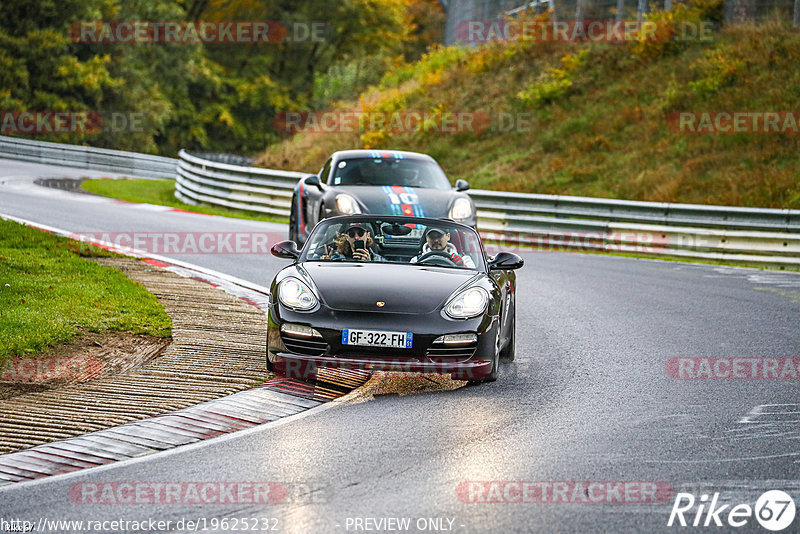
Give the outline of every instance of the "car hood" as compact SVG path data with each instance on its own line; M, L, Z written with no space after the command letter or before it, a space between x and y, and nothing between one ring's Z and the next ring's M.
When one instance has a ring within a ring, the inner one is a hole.
M361 311L395 313L430 313L443 303L455 290L480 274L474 271L431 266L403 265L384 263L369 263L307 262L301 266L313 281L323 302L331 309L346 311ZM380 308L376 302L384 302Z
M366 212L373 214L390 215L402 215L422 217L449 217L449 209L455 197L462 195L451 189L433 189L409 187L353 186L338 186L335 191L346 193L354 197L366 208ZM394 204L393 200L402 200L401 193L416 195L417 204ZM394 199L389 193L395 193Z

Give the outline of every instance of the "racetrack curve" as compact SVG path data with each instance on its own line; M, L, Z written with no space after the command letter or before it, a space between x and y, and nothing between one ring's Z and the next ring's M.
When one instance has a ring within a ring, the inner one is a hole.
M783 489L800 504L800 393L799 380L748 379L678 380L667 375L668 360L680 357L775 358L800 357L800 274L573 253L529 253L518 275L517 361L503 366L498 382L449 391L402 396L390 395L317 412L279 425L268 426L141 459L0 490L0 517L30 520L171 520L173 532L179 519L214 518L274 518L277 532L357 532L355 519L409 518L412 532L421 518L442 519L437 525L459 532L668 532L691 530L667 525L673 499L657 504L599 503L473 503L457 489L469 481L660 481L681 492L720 494L720 503L751 503L767 489ZM286 226L158 210L32 186L31 177L84 176L89 172L0 160L0 212L72 231L164 231L272 232L285 237ZM119 482L278 481L290 489L288 501L277 504L83 504L69 498L77 483ZM266 286L284 262L270 256L246 254L185 254L177 258ZM766 532L753 518L736 532ZM786 532L798 530L799 518Z

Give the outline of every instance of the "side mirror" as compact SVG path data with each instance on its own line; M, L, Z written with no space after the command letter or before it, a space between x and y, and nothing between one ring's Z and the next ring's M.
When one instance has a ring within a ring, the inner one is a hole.
M468 190L470 187L469 183L466 180L460 179L456 181L455 187L456 191L460 191L459 192Z
M314 186L318 188L322 192L323 188L319 178L317 175L310 175L304 179L304 184L307 186Z
M295 242L291 240L286 240L275 244L271 249L271 252L274 256L285 259L291 259L295 260L299 258L300 253Z
M521 268L524 264L524 260L516 254L507 252L499 252L488 264L490 270L515 270Z

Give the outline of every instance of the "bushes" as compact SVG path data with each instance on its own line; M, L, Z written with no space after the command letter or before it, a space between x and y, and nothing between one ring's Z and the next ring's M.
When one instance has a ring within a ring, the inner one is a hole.
M518 99L525 104L535 108L541 107L557 100L567 94L573 85L571 75L576 72L589 56L589 49L584 47L577 55L567 54L561 58L562 68L551 68L542 73L537 80L525 90L517 94Z
M639 39L632 44L631 49L634 54L644 59L651 59L664 54L675 53L686 48L694 42L713 40L724 19L724 0L690 0L685 3L674 3L671 10L656 10L646 15L646 20L650 23L655 24L655 31L652 35L647 32L652 26L642 28L639 33Z

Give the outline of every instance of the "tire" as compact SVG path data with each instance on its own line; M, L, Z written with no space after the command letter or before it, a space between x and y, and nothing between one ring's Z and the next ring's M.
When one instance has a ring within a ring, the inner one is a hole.
M272 372L274 375L274 366L272 362L270 361L269 356L269 343L267 339L266 348L266 368L268 372Z
M498 379L499 373L500 360L498 351L495 351L495 355L492 361L492 368L490 374L481 381L487 383L496 381Z
M471 384L475 384L493 382L498 379L500 362L500 353L498 345L499 343L499 327L497 337L495 341L495 347L493 352L492 361L492 367L489 375L482 379L474 380L467 380Z
M291 203L290 215L289 222L289 239L295 242L300 247L299 238L298 224L299 209L298 202L297 193L294 193Z
M509 339L500 354L500 360L507 362L513 362L515 358L515 331L516 315L515 302L512 306L512 312Z

